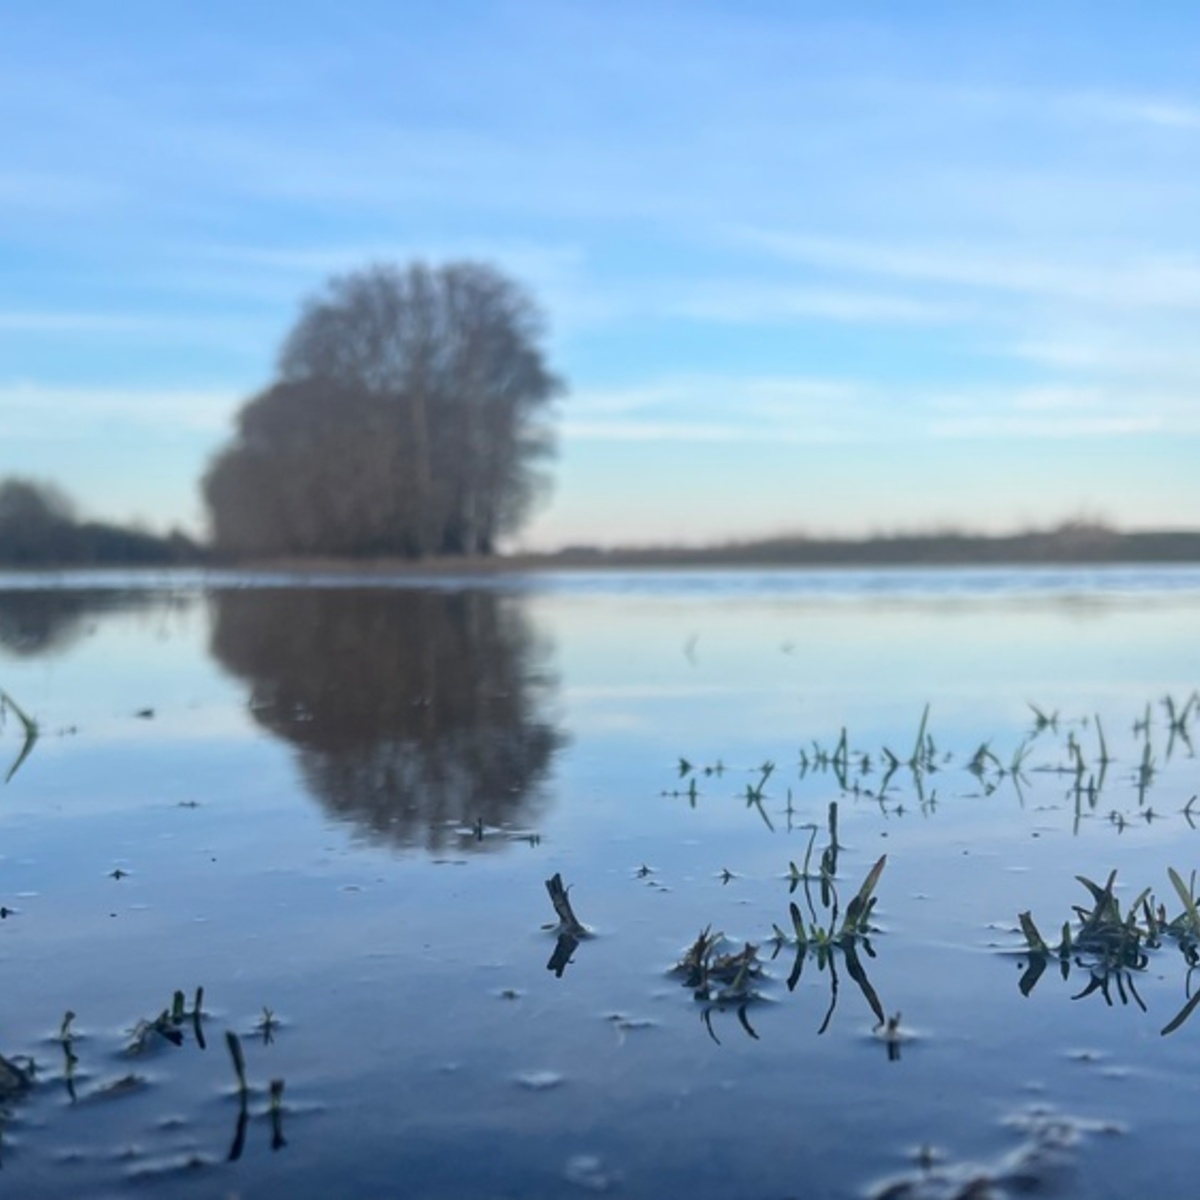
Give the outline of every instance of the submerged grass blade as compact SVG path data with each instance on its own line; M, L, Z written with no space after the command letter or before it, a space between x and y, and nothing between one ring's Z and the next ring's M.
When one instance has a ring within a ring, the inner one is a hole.
M238 1082L239 1094L242 1099L243 1104L249 1091L245 1070L245 1061L239 1037L234 1031L226 1031L226 1042L232 1059Z
M0 707L6 707L12 711L22 725L27 738L32 737L36 738L38 731L38 726L36 721L29 717L11 695L0 687Z
M195 993L192 1014L193 1031L197 1044L201 1050L207 1049L202 1024L202 1010L204 991L203 986L198 986Z
M1200 990L1188 1000L1188 1001L1180 1011L1160 1032L1160 1036L1166 1036L1173 1032L1186 1022L1200 1002Z
M760 1040L759 1036L750 1023L746 1014L747 1005L743 1004L737 1008L737 1015L739 1022L750 1037L754 1040Z
M1044 954L1031 954L1030 963L1016 983L1022 996L1028 996L1038 984L1038 980L1044 975L1046 966L1046 959Z
M852 938L846 938L841 943L843 954L848 973L859 988L879 1023L885 1025L887 1019L883 1006L862 965Z
M284 1081L280 1079L270 1080L269 1089L270 1103L269 1110L272 1127L272 1138L271 1147L274 1152L287 1145L282 1128Z
M5 783L9 783L33 749L38 739L40 731L37 722L27 714L7 692L0 688L0 716L7 709L12 711L22 726L24 737L23 745L16 759L5 776Z
M836 960L831 954L828 959L828 965L830 977L830 1002L821 1025L818 1030L818 1036L823 1035L828 1029L838 1002L839 988L839 979L836 967Z

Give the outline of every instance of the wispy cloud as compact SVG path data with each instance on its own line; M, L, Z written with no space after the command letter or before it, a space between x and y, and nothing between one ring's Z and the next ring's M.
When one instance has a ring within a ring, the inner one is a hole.
M1191 131L1200 130L1200 107L1194 101L1162 96L1091 92L1065 98L1064 106L1087 115L1108 121L1150 126L1168 130Z
M1132 434L1200 434L1200 401L1189 391L1132 394L1122 388L1060 382L1006 387L976 383L940 390L880 381L758 377L717 379L678 377L651 385L582 393L568 408L562 434L579 441L788 443L799 444L909 444L927 438L933 440L1015 438L1034 440L1116 437Z
M566 438L581 441L690 443L698 442L721 443L789 443L813 445L838 443L856 440L849 431L826 425L769 426L754 422L716 422L633 420L613 420L602 422L592 422L569 419L563 423L562 432Z
M943 245L935 243L903 244L817 237L749 227L739 232L744 241L788 261L855 273L1047 299L1063 299L1118 308L1161 308L1200 309L1200 261L1192 254L1115 259L1102 263L1056 260L1053 255L1037 255L980 244Z
M348 242L301 245L210 244L190 247L189 257L212 264L225 265L233 272L244 273L247 268L300 278L327 277L377 263L438 262L453 260L478 259L505 263L514 274L523 278L559 279L581 268L584 254L577 245L517 238L466 236L454 238L382 237Z
M55 313L0 311L0 332L35 333L59 334L64 333L92 333L143 332L145 323L137 319L109 313Z
M841 289L782 284L742 276L726 279L710 275L699 279L667 274L603 284L588 279L593 266L582 246L500 238L465 237L432 241L380 239L336 245L292 246L217 245L195 248L196 257L228 275L233 289L246 281L249 267L261 288L264 276L289 282L274 285L295 290L374 263L441 262L472 258L495 263L526 283L553 316L554 326L573 331L633 320L676 318L723 325L784 324L815 321L854 324L923 325L961 321L971 313L968 302L942 303L885 291L846 287Z
M968 305L931 302L906 296L859 290L805 287L741 280L678 285L682 296L664 305L668 313L700 320L731 324L766 324L816 320L855 324L934 324L965 319L969 312Z
M1105 323L1087 329L1045 330L1039 334L1016 341L1011 348L1012 354L1035 364L1061 371L1121 380L1133 385L1172 380L1191 387L1200 406L1200 349L1192 347L1189 323L1185 320L1182 327L1156 325L1150 329Z
M928 427L928 435L936 439L987 440L1002 438L1026 441L1053 440L1071 440L1102 437L1106 438L1165 433L1164 425L1156 416L1091 416L1083 415L1073 416L981 414L931 422Z
M648 385L581 391L566 408L562 429L564 438L581 441L654 442L701 442L826 444L862 440L870 425L878 428L880 417L871 388L857 382L801 377L757 376L748 377L703 375L665 378Z
M55 440L92 438L118 427L169 437L179 434L219 435L231 429L231 418L244 397L224 391L66 387L55 387L32 382L0 383L0 435L6 439Z
M181 311L176 301L171 311L153 312L78 310L44 310L0 309L0 344L10 368L24 377L28 374L22 360L31 354L36 361L38 349L55 348L62 360L75 365L102 349L106 355L130 353L135 348L148 355L171 354L177 362L183 357L208 362L210 377L219 377L243 363L263 361L280 336L280 321L273 312L259 311L237 315L197 311Z
M710 410L715 407L724 410L734 405L743 415L754 416L766 413L810 416L825 406L852 402L870 394L866 386L858 382L806 376L684 374L662 377L648 383L622 387L582 389L571 398L572 414L591 418L677 408Z
M380 237L345 242L282 246L227 243L188 247L180 256L188 262L184 278L193 278L197 266L213 288L225 279L232 290L248 285L263 295L276 294L291 309L323 287L330 278L378 264L402 265L419 260L433 265L470 259L494 264L521 282L550 316L552 334L568 334L627 316L632 310L645 311L645 305L630 305L628 295L588 284L586 255L579 244L538 239L479 235L428 239L408 237Z
M152 315L114 312L0 310L0 332L12 332L56 335L65 333L130 334L144 335L157 332L177 333L186 330L195 331L196 321Z
M924 416L924 432L933 439L984 439L1001 437L1030 440L1117 438L1128 435L1194 436L1200 433L1200 404L1194 391L1131 390L1118 385L1061 382L1009 388L977 384L931 395Z

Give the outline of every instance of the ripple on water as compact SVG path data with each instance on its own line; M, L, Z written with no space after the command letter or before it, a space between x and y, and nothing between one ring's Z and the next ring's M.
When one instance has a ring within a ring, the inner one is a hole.
M531 1091L546 1091L557 1087L564 1082L564 1075L548 1070L533 1070L518 1074L515 1081L522 1087Z

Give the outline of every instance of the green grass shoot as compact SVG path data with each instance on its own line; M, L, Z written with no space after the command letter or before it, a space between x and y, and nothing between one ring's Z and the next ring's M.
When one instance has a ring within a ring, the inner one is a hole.
M924 707L913 751L907 765L914 770L919 769L925 759L925 742L927 725L930 709L928 701Z
M1194 883L1194 876L1191 886L1186 885L1180 875L1172 868L1168 868L1168 875L1183 904L1187 920L1190 925L1190 931L1194 937L1200 938L1200 913L1193 895Z
M849 903L840 932L841 937L853 937L866 932L867 924L875 903L874 891L886 864L887 858L886 854L881 856L869 871L858 892Z

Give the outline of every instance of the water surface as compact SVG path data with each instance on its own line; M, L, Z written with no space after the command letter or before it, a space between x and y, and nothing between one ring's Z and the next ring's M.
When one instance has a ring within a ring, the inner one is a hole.
M1092 900L1077 874L1104 883L1114 868L1122 905L1148 886L1173 918L1182 908L1167 874L1200 868L1193 818L1200 646L1200 571L1111 569L1079 571L602 573L475 580L113 574L9 578L0 583L0 684L38 723L42 734L0 794L0 947L6 981L0 1051L34 1080L8 1098L0 1154L13 1194L537 1196L756 1196L957 1195L981 1176L1014 1190L1021 1178L1077 1195L1187 1194L1189 1128L1200 1076L1200 1017L1162 1034L1192 994L1186 948L1168 938L1139 965L1102 969L1092 955L1056 960L1032 983L1017 915L1028 910L1049 941ZM793 931L790 905L823 927L885 853L867 940L821 953L771 939ZM725 933L727 952L757 945L762 972L703 1001L673 968L704 928ZM559 872L591 937L560 951L545 881ZM23 751L23 728L11 712L0 730L0 777ZM224 1035L240 1036L250 1088L243 1105ZM144 1034L180 989L186 1016ZM811 878L835 846L830 892Z

